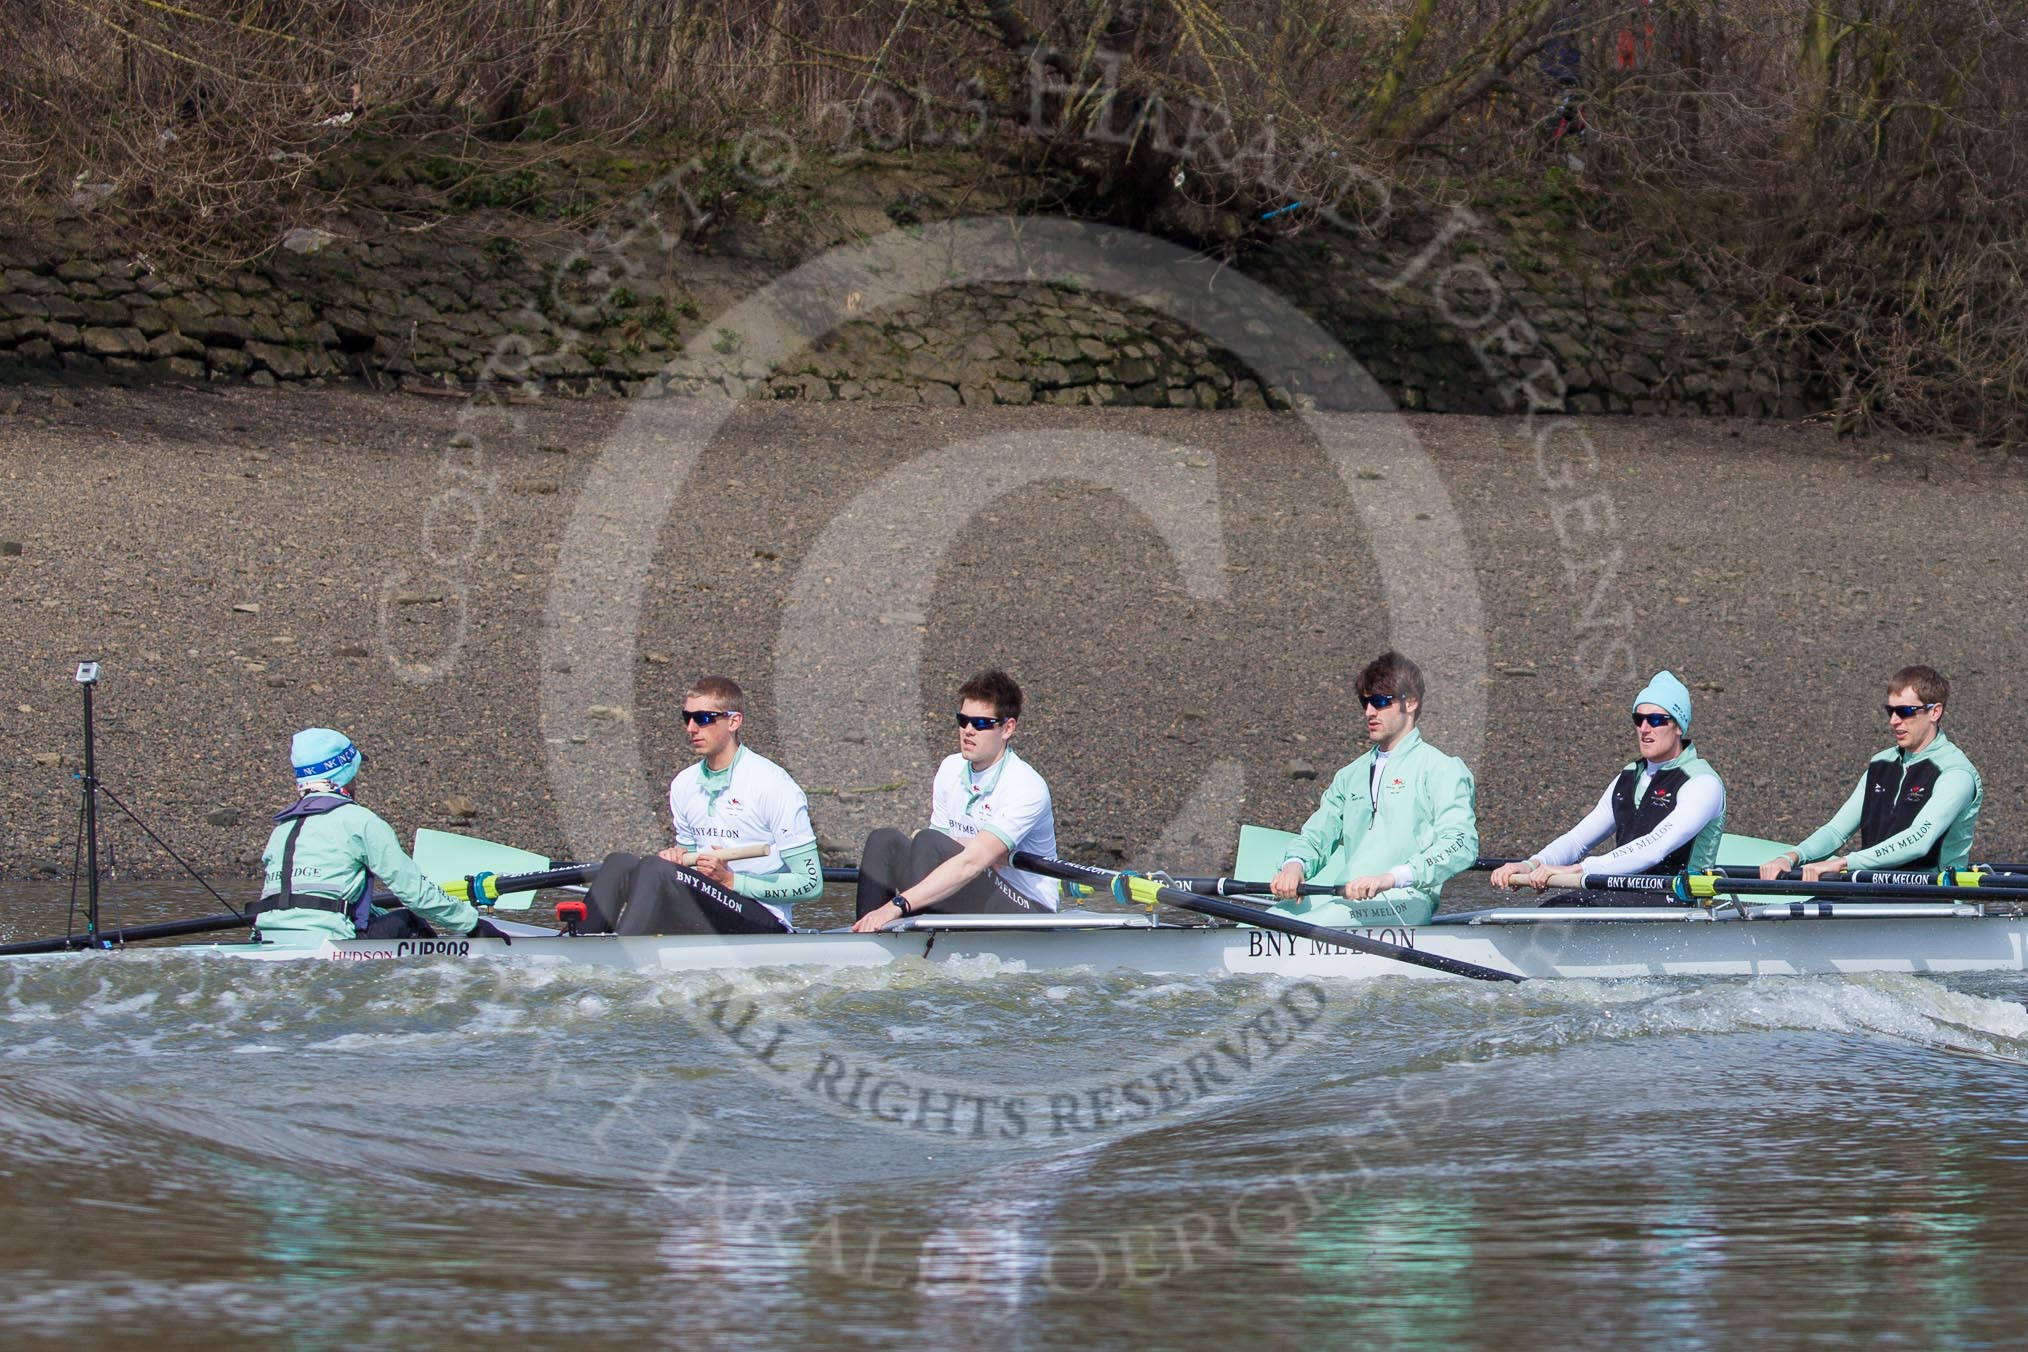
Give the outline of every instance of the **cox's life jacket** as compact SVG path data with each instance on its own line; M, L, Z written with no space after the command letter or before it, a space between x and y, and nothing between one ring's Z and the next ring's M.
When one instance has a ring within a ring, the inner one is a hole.
M310 794L272 816L276 823L293 823L285 839L280 867L280 892L260 900L248 913L254 915L268 911L302 908L326 911L349 916L356 930L363 931L371 919L370 899L375 891L374 880L369 873L358 901L313 894L296 895L293 889L293 864L298 838L306 820L355 804L353 799L343 794Z

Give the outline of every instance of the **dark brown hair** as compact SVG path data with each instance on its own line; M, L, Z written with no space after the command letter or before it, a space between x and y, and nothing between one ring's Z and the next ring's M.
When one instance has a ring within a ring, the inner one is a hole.
M1423 675L1416 663L1391 649L1368 664L1361 672L1357 682L1356 693L1361 699L1368 695L1393 695L1416 701L1419 709L1425 690Z
M997 717L1004 719L1018 719L1021 713L1023 697L1021 689L1011 676L999 669L990 669L976 674L959 689L958 696L960 705L969 700L991 704Z

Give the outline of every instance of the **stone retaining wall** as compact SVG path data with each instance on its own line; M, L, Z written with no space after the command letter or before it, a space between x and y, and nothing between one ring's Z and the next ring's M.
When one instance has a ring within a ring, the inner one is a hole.
M718 308L757 288L782 267L729 262L725 248L681 246L648 259L615 287L555 246L540 252L498 236L482 245L430 242L356 223L351 234L298 231L286 248L243 268L207 276L156 268L116 249L0 242L0 378L295 381L343 379L455 392L503 371L552 393L653 397L670 389L670 357L701 333L723 359L677 383L711 378L742 397L974 404L1115 404L1209 408L1286 406L1302 392L1263 387L1240 360L1170 320L1112 300L1038 284L949 291L843 326L783 369L765 370L739 354L739 335L712 330ZM1236 266L1306 312L1364 364L1396 406L1441 412L1495 412L1519 407L1524 380L1539 406L1587 412L1801 416L1826 404L1799 357L1748 350L1724 308L1678 282L1637 295L1547 264L1496 233L1432 256L1411 243L1387 250L1321 232L1254 252ZM83 222L64 238L91 238Z

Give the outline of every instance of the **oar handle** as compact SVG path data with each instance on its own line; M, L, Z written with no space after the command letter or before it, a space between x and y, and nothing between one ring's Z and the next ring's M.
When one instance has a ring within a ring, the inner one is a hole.
M1281 932L1440 971L1486 981L1520 982L1525 979L1520 975L1372 939L1355 933L1275 914L1235 902L1203 896L1138 875L1017 851L1010 861L1019 868L1067 880L1110 888L1123 879L1127 892L1137 900L1150 898L1180 908L1242 924Z
M746 843L724 847L706 847L693 852L700 856L709 855L724 861L732 861L763 857L769 853L773 847L767 843Z

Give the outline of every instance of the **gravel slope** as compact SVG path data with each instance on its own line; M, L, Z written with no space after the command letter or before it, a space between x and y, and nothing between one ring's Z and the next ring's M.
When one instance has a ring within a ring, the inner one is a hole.
M368 750L370 800L400 828L455 827L567 856L630 842L684 756L672 713L691 674L735 673L752 692L752 745L786 757L785 716L873 782L836 784L800 765L829 853L849 859L861 822L922 816L927 768L948 749L949 690L976 666L1004 663L1031 694L1017 747L1051 779L1065 851L1197 868L1220 862L1232 818L1297 825L1332 771L1362 748L1348 694L1355 670L1390 639L1384 581L1412 587L1444 575L1434 541L1453 507L1483 614L1485 739L1474 748L1456 689L1433 692L1431 739L1467 753L1479 777L1483 850L1502 854L1535 848L1586 809L1631 745L1624 712L1640 677L1669 665L1697 691L1696 741L1728 780L1732 829L1793 839L1833 809L1885 734L1883 677L1903 661L1930 660L1959 683L1950 726L1988 777L1981 855L2028 854L2020 583L2028 477L2003 461L1891 442L1837 444L1815 427L1705 421L1587 420L1594 457L1538 456L1516 419L1417 417L1406 449L1379 417L1355 437L1356 474L1341 474L1294 415L1099 410L767 405L740 409L679 484L642 470L638 501L600 490L582 542L673 488L654 546L591 586L642 585L637 632L593 635L633 655L631 702L541 712L543 688L570 690L567 624L547 613L554 579L608 566L604 553L562 544L602 458L643 435L638 407L545 404L476 415L460 403L348 390L0 391L1 541L0 630L0 870L15 878L69 864L75 822L79 703L71 664L98 657L101 773L109 787L195 862L245 872L288 790L286 739L309 722L345 728ZM1159 498L1201 552L1178 563L1148 512L1116 492L1057 476L995 499L992 481L1020 477L1023 451L966 444L1009 434L1065 449ZM913 638L923 646L913 711L854 707L869 692L783 712L780 670L851 692L867 667L898 662ZM891 574L923 568L924 539L950 531L921 608L882 609ZM893 648L836 643L826 607L880 614ZM624 745L644 767L588 790L572 771ZM895 566L826 583L804 564L854 551ZM130 825L112 826L123 864L148 874L170 866ZM1442 613L1463 616L1471 585L1448 585ZM1354 494L1378 504L1385 521L1363 525ZM867 492L882 509L861 520L845 514ZM1427 462L1445 493L1413 487ZM1376 567L1376 529L1397 543Z

